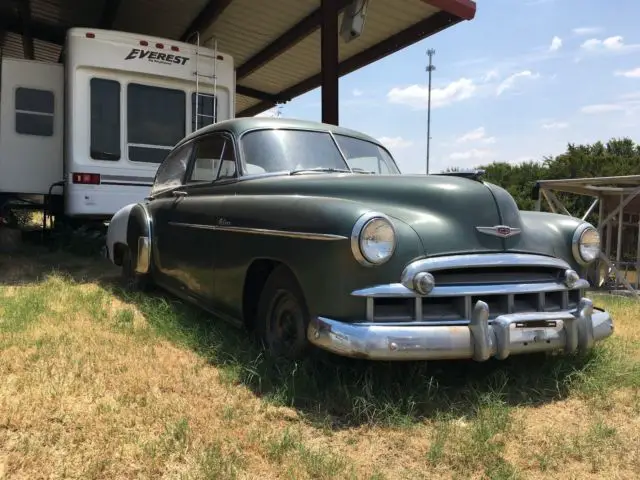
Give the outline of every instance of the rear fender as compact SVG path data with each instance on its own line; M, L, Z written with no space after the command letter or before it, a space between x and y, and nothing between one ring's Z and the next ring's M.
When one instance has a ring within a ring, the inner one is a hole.
M129 204L117 211L110 220L107 231L107 236L106 241L109 260L115 264L119 264L118 258L116 255L116 249L118 245L127 245L127 231L130 213L133 208L136 204Z
M117 251L118 247L125 247L129 249L132 257L136 259L136 272L142 274L147 273L149 269L151 252L151 218L146 208L143 204L138 203L134 204L130 204L117 211L110 221L107 233L107 242L108 256L112 263L118 265L120 261Z

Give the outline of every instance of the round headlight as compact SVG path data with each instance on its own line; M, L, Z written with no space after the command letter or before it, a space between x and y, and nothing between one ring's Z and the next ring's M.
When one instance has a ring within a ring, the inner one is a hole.
M591 263L598 258L600 250L600 236L597 230L592 225L585 223L580 226L574 233L572 249L573 249L573 254L577 262L583 265L586 265Z
M364 265L381 265L390 259L394 252L396 244L396 236L394 228L390 220L383 216L370 214L360 218L354 227L352 238L352 248L355 258Z

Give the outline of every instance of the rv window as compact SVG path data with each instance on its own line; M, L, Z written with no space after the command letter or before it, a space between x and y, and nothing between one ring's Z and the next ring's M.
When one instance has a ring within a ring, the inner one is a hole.
M129 84L127 88L127 128L128 156L131 161L154 163L161 163L173 146L185 136L186 100L186 95L184 91L137 84Z
M215 123L217 115L217 97L215 97L211 94L207 93L199 93L201 94L192 93L191 101L192 113L192 131L194 131L205 126ZM196 97L197 99L197 104L198 110L196 118ZM214 103L215 101L216 111L214 117ZM196 126L196 119L197 121L197 129Z
M188 143L169 154L165 160L161 163L157 170L154 183L151 189L151 194L153 195L167 189L176 187L181 185L190 159L193 143Z
M90 120L90 152L91 158L98 160L105 160L118 161L121 157L120 110L120 83L116 81L97 78L92 78L90 82Z
M19 87L15 93L15 129L17 133L21 134L41 136L52 136L54 128L54 93L50 91Z

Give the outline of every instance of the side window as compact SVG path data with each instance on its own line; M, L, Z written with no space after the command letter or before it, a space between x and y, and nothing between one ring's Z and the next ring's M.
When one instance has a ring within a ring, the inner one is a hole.
M217 98L213 94L203 93L195 94L197 93L192 93L191 99L192 115L192 132L198 129L215 123L217 119ZM196 103L197 105L197 115L196 112Z
M116 81L98 78L92 78L90 82L90 154L92 159L118 161L121 157L121 92L120 83Z
M234 146L232 140L228 136L221 134L213 134L205 137L198 141L195 148L194 163L188 182L192 183L201 182L211 182L226 178L234 178L236 175L236 166Z
M193 147L193 143L189 143L181 147L170 153L157 169L154 184L151 189L151 195L161 191L181 185L182 181L187 169Z
M186 96L185 91L131 83L127 87L127 127L128 159L135 162L161 163L171 149L176 144L185 136L186 122Z
M22 134L40 136L52 136L54 131L54 94L52 91L18 87L15 92L15 129L17 133Z

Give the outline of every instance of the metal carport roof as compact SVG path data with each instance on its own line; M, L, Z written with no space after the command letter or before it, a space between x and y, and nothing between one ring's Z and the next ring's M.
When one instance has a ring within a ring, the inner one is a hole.
M238 116L253 115L321 86L320 27L322 19L321 0L281 0L269 2L262 0L9 0L0 5L0 27L2 54L48 61L59 61L66 30L71 27L104 28L185 40L195 31L199 31L203 39L217 38L219 50L234 56L237 71L236 111ZM475 17L476 5L472 0L371 0L367 8L364 32L360 37L348 43L339 40L338 75L345 75L453 25ZM341 13L352 0L336 0Z

